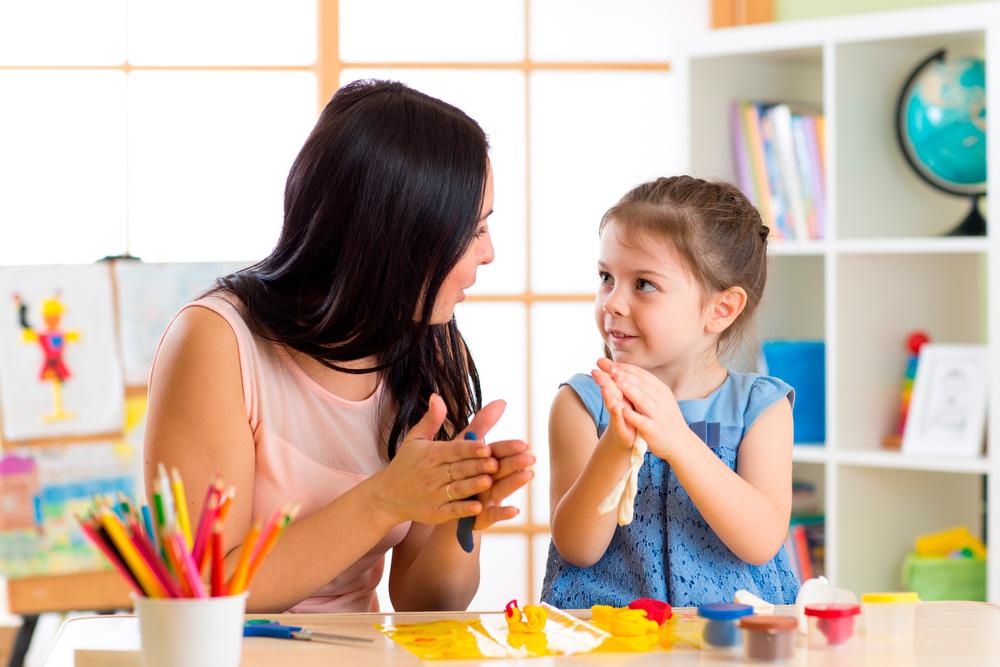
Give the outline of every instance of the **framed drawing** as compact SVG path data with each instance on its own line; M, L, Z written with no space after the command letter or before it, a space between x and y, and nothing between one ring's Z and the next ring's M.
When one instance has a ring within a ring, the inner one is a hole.
M122 429L124 387L115 326L111 274L107 264L32 266L0 268L0 352L0 409L4 440L11 441L120 433Z
M902 452L909 454L923 454L965 458L974 458L981 455L985 432L988 378L988 353L985 345L941 345L928 343L921 347L911 403L903 437Z

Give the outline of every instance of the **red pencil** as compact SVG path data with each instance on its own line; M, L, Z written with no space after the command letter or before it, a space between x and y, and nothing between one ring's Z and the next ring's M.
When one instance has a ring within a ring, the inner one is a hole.
M198 569L199 573L203 573L209 560L210 550L211 529L216 519L218 511L218 498L214 493L209 496L208 502L202 513L201 519L196 536L194 547L191 553L194 562Z
M169 574L165 565L156 552L149 539L139 528L139 524L132 520L130 526L132 533L131 538L139 553L153 572L157 579L167 592L170 597L182 597L181 589Z
M84 531L97 548L102 552L123 577L135 593L145 596L145 593L132 573L125 565L115 549L113 548L103 535L103 532L83 519L79 515L73 514Z
M225 594L224 586L225 588L223 541L222 522L216 519L212 532L212 547L211 596L221 596Z
M215 515L215 509L210 510L210 505L214 498L217 507L219 496L222 491L222 483L220 478L216 476L206 493L198 525L195 534L195 542L191 552L194 557L194 561L200 565L202 553L207 549L207 543L210 538L210 531L214 521Z

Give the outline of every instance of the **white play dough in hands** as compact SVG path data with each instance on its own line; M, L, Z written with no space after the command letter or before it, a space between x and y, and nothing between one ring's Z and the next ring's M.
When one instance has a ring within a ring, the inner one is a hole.
M619 482L598 507L599 514L603 515L617 509L617 521L619 525L624 526L630 524L634 517L634 503L637 492L638 478L638 473L643 463L644 456L648 449L647 443L641 436L637 434L632 447L629 468Z

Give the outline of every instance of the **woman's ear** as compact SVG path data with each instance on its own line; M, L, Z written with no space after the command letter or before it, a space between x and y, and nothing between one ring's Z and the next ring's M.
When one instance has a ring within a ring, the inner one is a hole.
M717 293L712 297L709 305L705 327L706 333L713 334L721 334L733 323L746 307L747 301L747 292L741 287L736 286L728 288Z

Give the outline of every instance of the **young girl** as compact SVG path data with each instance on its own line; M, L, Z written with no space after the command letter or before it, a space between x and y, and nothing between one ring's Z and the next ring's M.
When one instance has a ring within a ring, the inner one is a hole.
M799 587L782 546L788 527L791 500L792 388L778 379L728 370L719 359L748 333L765 286L767 229L751 203L733 186L682 176L654 180L630 191L602 218L596 322L605 343L605 355L591 375L576 374L559 389L550 414L552 544L541 598L560 608L585 608L595 604L624 605L638 597L650 597L681 607L730 600L742 588L774 603L793 603ZM607 511L607 499L628 471L637 435L649 446L638 474L632 523L618 526L619 511Z

